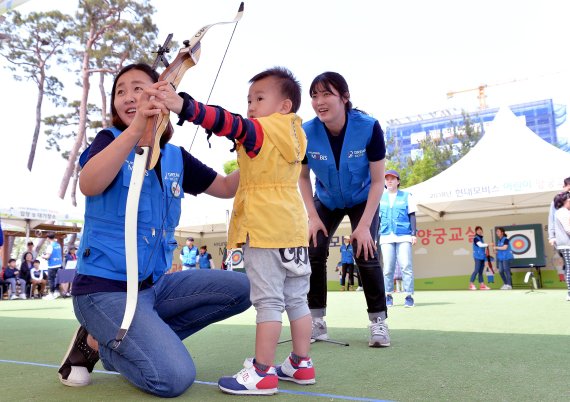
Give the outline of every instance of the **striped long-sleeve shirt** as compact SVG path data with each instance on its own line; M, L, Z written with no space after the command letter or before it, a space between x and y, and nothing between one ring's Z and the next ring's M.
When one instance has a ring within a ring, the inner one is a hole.
M180 93L184 100L183 106L180 115L178 124L181 125L183 121L189 121L202 127L218 136L224 137L242 144L247 154L250 158L254 158L260 152L264 138L263 130L259 122L255 119L249 119L245 118L240 115L231 113L219 106L211 106L203 104L195 100L186 93Z

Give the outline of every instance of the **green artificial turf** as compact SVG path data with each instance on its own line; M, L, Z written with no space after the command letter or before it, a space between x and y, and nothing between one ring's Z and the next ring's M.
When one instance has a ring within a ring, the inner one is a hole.
M319 342L313 345L311 354L317 371L317 384L308 387L284 382L280 394L271 398L278 401L392 400L403 401L570 401L570 389L567 384L570 302L565 301L565 290L553 290L528 293L524 290L493 291L423 291L415 293L416 307L409 309L402 307L404 295L395 294L395 306L388 310L392 347L376 350L367 346L367 316L363 292L331 292L328 296L328 324L330 337L350 343L348 347ZM76 389L63 386L57 381L57 369L76 325L70 300L40 301L4 301L0 302L0 376L2 380L0 400L53 401L133 401L156 399L137 390L118 375L94 372L92 385ZM253 354L255 329L255 312L251 309L242 315L209 327L185 341L195 360L198 382L178 399L201 401L253 401L261 397L236 397L222 394L214 384L221 375L233 375L240 369L244 359ZM290 352L291 343L278 345L277 360L281 360ZM284 327L282 339L288 339L288 327ZM103 370L99 363L95 370Z

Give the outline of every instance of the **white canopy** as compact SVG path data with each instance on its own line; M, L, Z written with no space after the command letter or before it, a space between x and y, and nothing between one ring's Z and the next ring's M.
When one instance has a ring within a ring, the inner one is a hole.
M510 215L534 212L547 212L550 204L556 192L561 190L564 179L570 175L570 154L563 151L548 143L531 131L519 117L515 116L508 107L502 107L480 141L461 159L445 171L430 179L407 189L416 199L419 211L418 217L422 220L443 220L466 219L482 216Z

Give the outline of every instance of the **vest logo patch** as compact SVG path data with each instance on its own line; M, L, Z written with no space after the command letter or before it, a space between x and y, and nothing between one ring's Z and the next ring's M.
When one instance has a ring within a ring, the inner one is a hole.
M180 186L178 182L174 181L171 184L170 189L171 187L171 191L174 197L179 197L181 192Z
M348 156L348 158L357 158L365 156L366 152L366 150L364 149L359 150L349 151Z
M307 151L308 154L312 159L326 161L327 159L327 155L324 155L319 152L311 151Z

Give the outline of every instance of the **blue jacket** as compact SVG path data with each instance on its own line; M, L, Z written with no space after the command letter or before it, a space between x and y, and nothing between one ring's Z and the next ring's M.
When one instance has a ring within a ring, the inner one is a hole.
M370 142L376 120L371 117L353 110L346 115L348 120L338 168L337 170L335 160L324 125L317 117L303 124L303 128L307 136L307 152L308 166L316 175L315 191L318 198L329 210L349 208L355 205L363 203L367 200L371 182L369 164L366 151L366 147Z
M202 255L199 254L198 256L199 266L201 269L210 269L211 267L210 263L211 259L211 255L207 252Z
M196 264L196 260L199 252L198 247L194 246L190 249L187 245L182 248L181 254L181 258L183 265L188 266L195 266Z
M503 236L502 238L498 240L497 245L498 246L504 246L506 242L508 246L509 247L505 250L497 250L497 259L502 261L505 260L510 260L514 258L512 251L510 247L510 242L509 242L507 237Z
M171 267L173 250L178 246L174 236L174 230L178 224L181 211L181 200L185 194L180 190L183 179L183 163L181 149L168 143L161 151L161 173L162 187L154 170L147 172L143 181L138 210L137 245L139 282L152 275L154 282ZM114 180L104 192L96 196L86 196L85 226L78 254L78 273L116 280L126 281L125 233L125 211L134 158L134 148L128 156ZM122 132L114 127L110 129L115 138Z
M476 235L475 235L473 239L473 255L474 259L479 260L485 260L486 258L485 248L480 247L476 245L477 242L481 242L484 243L483 238L482 236Z
M354 262L354 256L353 247L350 243L347 247L344 243L340 246L341 258L341 263L344 264L353 264Z
M388 235L392 233L396 235L411 235L412 231L408 208L408 192L398 190L393 206L390 208L389 195L387 191L383 193L380 204L380 226L379 235Z
M48 260L48 268L57 268L62 266L62 251L61 246L57 241L53 241L50 245L52 246L52 252Z

